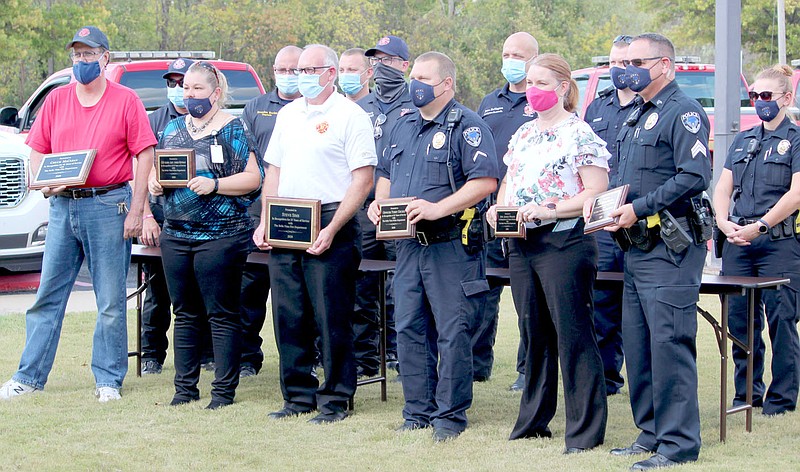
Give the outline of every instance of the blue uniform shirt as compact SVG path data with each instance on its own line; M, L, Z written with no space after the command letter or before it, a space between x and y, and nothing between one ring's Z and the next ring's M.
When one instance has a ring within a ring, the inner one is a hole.
M667 208L675 217L686 216L691 208L690 199L707 189L712 176L708 147L709 125L708 118L699 103L682 92L675 81L671 82L647 103L643 103L638 121L632 126L624 126L618 137L618 172L609 187L613 188L630 183L627 201L632 203L636 216L642 219Z
M453 194L447 170L448 144L450 140L450 156L456 188L460 188L470 179L486 177L498 178L495 144L489 127L476 113L451 100L433 121L424 120L417 111L398 121L390 137L388 146L381 153L376 175L389 179L391 183L390 198L415 197L435 203ZM446 119L449 112L454 107L460 108L463 114L459 123L448 133Z
M152 131L156 138L156 139L160 139L164 129L170 121L185 114L179 113L171 102L170 102L165 105L152 112L148 117Z
M492 131L495 144L499 175L500 179L504 178L507 168L502 159L508 150L508 145L512 135L518 130L521 125L535 118L536 114L528 105L525 93L510 92L508 82L503 87L499 88L485 96L477 110L478 115L488 124Z
M633 101L622 107L615 89L613 89L610 94L604 96L602 91L600 96L591 102L587 108L584 119L591 127L594 132L607 143L607 148L612 157L609 161L609 182L612 182L617 172L617 137L624 124L625 120L632 110Z
M790 188L792 175L800 171L800 130L787 116L775 131L769 132L760 125L739 133L735 137L730 147L725 164L725 168L732 171L733 177L735 199L731 215L748 218L759 218L768 212ZM748 161L748 145L753 138L760 142L760 150Z

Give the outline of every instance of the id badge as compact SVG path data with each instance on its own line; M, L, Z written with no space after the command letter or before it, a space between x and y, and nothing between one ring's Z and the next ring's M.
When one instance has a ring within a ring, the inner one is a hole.
M224 162L222 145L214 144L210 145L210 149L211 159L212 163L219 164L225 163Z
M552 232L558 232L570 230L575 227L580 218L579 216L574 218L566 219L560 219L556 224L552 230Z

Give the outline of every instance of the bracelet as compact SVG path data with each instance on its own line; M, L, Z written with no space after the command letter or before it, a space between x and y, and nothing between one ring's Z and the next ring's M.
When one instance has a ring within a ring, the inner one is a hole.
M214 187L212 192L210 193L212 194L216 194L218 191L219 184L219 180L216 178L214 178Z
M154 218L154 215L152 214L147 215L143 216L143 219Z

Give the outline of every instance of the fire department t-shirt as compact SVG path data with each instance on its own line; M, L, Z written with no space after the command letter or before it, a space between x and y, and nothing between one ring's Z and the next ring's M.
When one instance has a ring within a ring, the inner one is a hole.
M33 150L46 154L92 149L97 150L87 181L82 187L100 187L129 181L133 178L132 157L157 143L150 126L144 106L134 91L115 82L107 81L107 87L98 103L89 107L82 106L77 98L75 82L57 89L50 93L43 104L28 136L26 142Z

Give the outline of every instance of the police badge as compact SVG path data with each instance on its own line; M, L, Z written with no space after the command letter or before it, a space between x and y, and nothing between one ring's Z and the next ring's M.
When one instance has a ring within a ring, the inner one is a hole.
M479 127L470 127L463 131L463 136L465 140L470 146L474 147L478 147L482 140L482 135L481 131Z
M788 150L790 149L791 143L790 141L783 139L785 140L781 140L777 146L777 152L781 155L785 155Z
M697 134L701 127L702 122L699 113L695 112L686 112L681 117L681 121L686 130L693 134Z

